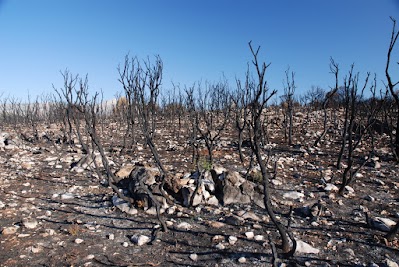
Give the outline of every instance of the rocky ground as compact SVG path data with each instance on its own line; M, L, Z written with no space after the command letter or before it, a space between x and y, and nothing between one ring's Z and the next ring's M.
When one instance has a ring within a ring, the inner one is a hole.
M239 160L233 134L224 136L216 150L216 164L205 171L204 187L193 208L184 206L184 197L175 203L164 203L162 210L168 228L167 232L158 231L158 239L150 240L159 225L153 207L146 210L139 205L131 206L118 198L102 177L98 177L90 168L91 164L82 161L83 155L78 145L56 144L54 136L60 133L57 125L46 126L39 141L29 142L20 138L21 129L3 129L0 152L0 266L272 266L273 254L271 244L279 245L278 234L269 219L257 194L260 185L254 174L248 182L241 180L245 171ZM279 258L276 266L399 266L399 242L397 236L391 243L384 239L385 232L399 219L399 179L398 168L387 147L388 136L378 136L377 155L359 172L351 185L346 188L345 197L336 194L342 172L331 165L335 163L339 144L332 135L319 148L311 145L317 135L316 131L298 134L295 141L298 145L292 148L284 145L280 128L269 132L273 160L277 161L277 175L270 183L273 204L279 218L284 224L289 225L299 245L294 256L288 259ZM197 180L187 144L176 133L159 127L157 142L161 157L170 173L179 177L189 196ZM113 170L122 179L140 164L150 173L156 171L148 149L139 143L135 150L122 155L109 149L107 151ZM225 177L223 196L217 195L212 176ZM111 124L102 132L107 148L115 137ZM358 153L366 152L369 142L364 142ZM229 195L225 188L229 181L233 193ZM370 223L366 223L366 212Z

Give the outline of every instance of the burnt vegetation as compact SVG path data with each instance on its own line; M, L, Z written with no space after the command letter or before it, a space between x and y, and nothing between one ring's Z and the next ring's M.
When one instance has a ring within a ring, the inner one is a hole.
M281 157L295 157L290 174L296 187L295 193L306 195L310 200L312 209L304 217L312 220L312 227L336 231L333 225L343 228L345 223L351 220L351 231L374 231L367 241L374 246L382 246L393 254L398 252L398 222L386 232L376 230L371 217L379 214L374 204L364 211L365 220L353 222L345 212L329 219L321 218L338 203L354 198L352 189L360 184L372 191L379 186L375 181L390 185L397 197L399 184L398 176L390 177L392 181L371 171L383 164L395 170L399 161L399 106L398 69L392 56L399 34L394 21L386 61L386 80L382 83L371 73L357 73L354 65L350 66L349 73L341 74L339 63L330 58L331 85L329 89L313 87L302 95L296 95L295 73L289 69L285 73L284 87L280 89L268 88L267 71L272 65L261 60L261 49L249 43L250 58L247 72L232 85L223 76L219 81L198 83L182 88L179 84L167 89L163 84L163 62L160 56L143 60L127 55L118 69L121 90L114 101L103 101L101 92L90 92L88 76L74 75L68 70L61 72L65 84L54 85L55 95L45 95L23 102L12 97L2 96L0 120L3 129L12 129L22 142L36 145L47 144L60 154L67 153L82 153L82 158L69 167L85 166L100 185L112 189L113 194L139 210L137 216L153 208L157 226L151 233L151 244L176 231L176 227L165 222L173 217L164 210L176 204L197 213L196 207L211 205L217 206L252 205L258 214L263 214L270 218L260 222L269 241L264 246L268 253L265 261L277 266L281 260L293 264L302 264L306 260L296 254L297 241L312 232L312 228L302 229L301 224L292 222L301 212L301 201L283 201L282 186L275 181L287 173L283 166L289 161L280 161ZM237 194L242 194L235 204L228 203L227 183L235 174L241 182ZM305 190L323 191L328 184L337 186L337 196L329 194L334 190L319 195ZM397 221L398 204L389 204L389 216ZM15 139L3 135L2 147L13 143ZM130 165L130 172L123 176L117 172ZM279 93L283 94L280 103L273 102ZM204 192L218 200L212 204ZM308 161L306 168L297 162ZM325 259L317 259L317 263L330 261ZM240 249L240 253L251 253ZM174 249L178 250L178 240ZM372 173L373 177L364 177ZM216 188L210 189L210 183Z

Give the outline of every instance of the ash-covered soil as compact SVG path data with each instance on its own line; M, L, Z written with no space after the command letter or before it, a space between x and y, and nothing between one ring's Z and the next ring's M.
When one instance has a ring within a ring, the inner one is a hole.
M55 142L60 134L59 125L42 125L40 140L24 140L20 135L30 136L30 128L4 128L0 154L0 230L0 266L273 266L272 242L279 249L279 235L270 221L265 210L253 203L246 204L212 205L200 204L195 207L185 207L177 202L169 205L162 216L168 225L168 232L159 231L156 240L149 240L160 225L155 215L138 207L130 214L122 211L114 205L112 200L115 194L102 177L98 177L88 164L80 164L83 155L79 145L71 145ZM289 259L279 257L275 266L397 266L399 262L399 244L398 237L389 243L384 237L383 223L378 224L378 217L387 223L399 221L399 189L398 166L390 153L388 137L384 135L377 137L377 153L372 161L361 169L342 197L336 191L341 181L342 171L334 167L339 149L338 135L329 133L319 148L311 146L318 134L315 130L309 130L305 133L296 132L295 147L289 147L284 144L282 128L269 128L271 155L277 162L277 175L270 182L272 200L276 213L283 224L288 225L300 244L306 243L304 248ZM191 161L191 151L186 141L184 128L177 134L178 129L159 123L155 140L162 160L170 173L181 177L194 172L195 168ZM149 151L139 140L133 149L120 154L120 132L116 131L117 126L111 123L104 126L101 135L114 173L128 164L140 163L155 166ZM245 169L239 161L234 130L230 129L229 133L223 137L215 152L215 166L244 173ZM357 151L359 159L368 151L370 142L365 140ZM302 116L296 115L298 130ZM245 160L249 160L247 147ZM368 213L369 223L365 221Z

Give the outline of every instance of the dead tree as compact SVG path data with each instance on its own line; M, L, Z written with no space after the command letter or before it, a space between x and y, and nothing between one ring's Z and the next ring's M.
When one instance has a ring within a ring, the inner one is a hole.
M295 84L295 73L291 71L291 79L289 76L289 68L285 71L286 77L286 78L284 86L283 105L284 110L285 108L284 115L284 133L285 139L289 146L293 145L292 144L293 121L294 103L294 95L296 87Z
M241 163L244 163L244 156L242 150L243 138L244 130L246 129L249 110L248 107L249 95L250 91L246 89L254 86L249 84L254 81L250 78L249 68L246 75L245 83L243 86L242 82L238 79L236 79L237 88L236 89L231 96L232 101L233 105L233 111L235 123L235 127L237 131L238 135L238 150Z
M228 91L228 85L226 80L215 84L208 84L204 93L199 86L198 89L198 100L197 98L198 105L195 113L196 115L196 127L201 139L204 140L208 153L208 160L211 165L213 162L213 151L217 143L220 139L222 133L225 129L229 118L230 108L230 97Z
M156 125L157 121L158 99L162 79L163 63L160 57L156 55L154 64L150 62L149 58L144 62L142 63L134 57L131 61L125 59L125 65L122 72L120 80L127 90L137 101L136 105L139 124L146 144L149 148L158 167L162 174L162 184L160 189L161 191L165 183L169 189L175 193L177 193L179 189L179 183L169 175L167 171L164 167L160 158L156 147L153 141L155 136Z
M58 89L53 86L54 89L59 97L60 102L65 104L65 118L64 125L67 129L68 138L66 142L70 145L74 144L73 135L76 134L78 140L82 147L81 147L83 154L88 154L88 148L87 141L83 135L81 127L82 114L83 114L81 105L79 107L79 102L81 98L86 97L81 94L87 94L89 93L80 89L82 88L77 88L76 86L79 79L79 75L74 76L67 70L60 74L62 75L64 80L64 84L63 88ZM88 87L88 79L87 74L84 80L80 79L80 83L87 83L84 85ZM82 84L78 86L82 87Z
M249 121L247 125L248 132L251 144L251 148L260 167L263 180L264 192L264 202L266 210L277 229L281 237L282 243L282 250L285 255L293 255L296 248L296 242L286 227L277 219L272 206L269 189L269 174L267 170L266 164L263 159L261 143L262 137L263 110L267 107L267 102L277 93L276 89L270 92L267 86L267 82L265 79L265 73L270 64L262 63L258 62L258 55L260 48L259 46L256 51L254 51L250 41L249 43L249 47L251 51L253 58L252 62L256 72L258 80L253 85L246 88L249 92L250 98L250 103L249 107L250 111ZM293 246L290 245L290 238Z
M396 107L396 118L395 127L396 131L395 138L393 145L393 151L396 157L397 161L399 161L399 92L396 88L396 87L399 83L399 81L393 82L391 76L390 70L391 56L392 52L395 46L397 40L399 36L399 30L396 30L396 21L395 19L391 17L392 23L393 21L393 26L388 50L387 57L385 72L387 80L387 86L394 100Z
M359 74L353 74L354 65L352 65L349 72L349 76L344 79L344 110L345 114L344 119L344 126L341 141L341 146L337 162L337 168L339 169L341 165L341 162L345 155L346 166L343 172L341 185L339 190L339 194L342 195L346 186L350 183L355 175L368 161L371 155L367 155L366 159L355 169L354 153L357 148L370 127L372 126L372 121L366 121L364 125L362 123L360 119L360 113L359 111L364 92L368 84L370 73L367 73L363 86L359 89Z
M128 136L131 142L130 148L136 143L135 128L135 123L138 116L137 106L139 99L138 100L137 82L138 69L135 69L135 65L139 65L138 59L134 57L130 60L128 55L126 55L124 64L122 68L118 66L119 79L118 80L122 85L125 93L124 100L124 104L115 107L121 109L120 111L121 115L126 123L127 124L126 131L123 138L123 143L121 153L126 147L126 143ZM119 98L118 100L118 101L123 98Z
M322 106L324 116L323 125L323 131L319 137L315 141L314 145L316 148L319 144L324 138L327 132L327 122L328 124L327 108L330 101L334 96L338 90L339 86L338 85L338 81L339 67L337 63L331 58L330 59L330 71L335 77L335 85L325 96Z

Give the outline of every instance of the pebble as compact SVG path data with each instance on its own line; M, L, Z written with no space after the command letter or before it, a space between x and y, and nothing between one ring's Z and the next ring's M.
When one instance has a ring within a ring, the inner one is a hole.
M228 240L230 245L233 245L237 242L238 238L234 236L229 236Z
M77 238L77 240L76 238L74 242L77 244L80 244L84 242L84 240L83 239Z
M365 196L364 199L368 201L373 202L375 201L375 198L369 195Z
M245 263L246 263L246 258L244 257L240 257L238 260L238 262L242 264Z
M197 261L198 259L198 255L194 253L191 253L193 254L189 254L191 255L189 256L192 261Z
M38 253L42 251L42 247L40 246L32 246L31 248L31 252L34 253Z
M300 192L294 191L290 192L288 192L283 194L283 198L291 199L296 200L304 197L304 194Z
M109 234L108 237L109 240L114 240L115 238L114 234Z
M254 238L256 241L263 241L264 240L264 236L262 235L255 235Z
M387 260L385 262L388 267L399 267L399 264L389 259L385 259Z
M65 193L60 196L62 200L64 200L73 199L74 197L75 196L71 193Z
M5 206L5 205L1 200L0 202L0 209L4 208Z
M128 242L123 242L122 245L124 247L128 247L129 246Z
M192 227L192 225L186 222L182 222L176 226L177 228L182 230L186 230L186 231L191 229Z
M317 254L321 251L320 250L311 246L311 245L300 240L297 240L297 247L296 251L297 253L312 254Z
M3 228L2 233L2 235L11 235L16 233L18 228L17 226L10 226L12 227L7 227Z
M139 246L141 246L148 243L149 241L150 243L151 238L145 235L134 235L131 237L131 241Z
M215 247L216 249L223 250L225 249L225 245L222 243L218 243Z
M23 226L29 229L33 229L37 227L38 223L37 220L36 220L32 218L25 218L22 220L22 224L25 225Z
M248 232L246 232L245 235L248 239L253 239L254 237L254 232L250 231Z

